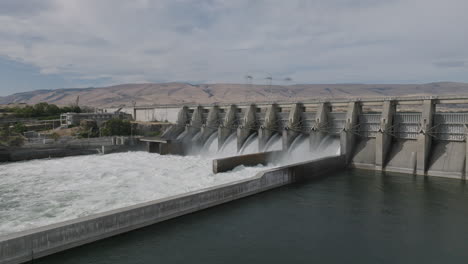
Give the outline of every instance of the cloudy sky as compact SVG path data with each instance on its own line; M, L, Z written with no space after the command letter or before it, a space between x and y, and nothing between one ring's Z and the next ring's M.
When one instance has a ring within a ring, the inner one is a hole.
M29 90L95 86L139 82L165 82L180 81L198 83L231 82L243 83L245 74L253 75L255 83L265 84L265 76L271 75L275 84L283 84L284 78L291 77L294 83L422 83L438 81L453 81L468 82L468 1L463 0L261 0L41 0L0 0L0 95Z

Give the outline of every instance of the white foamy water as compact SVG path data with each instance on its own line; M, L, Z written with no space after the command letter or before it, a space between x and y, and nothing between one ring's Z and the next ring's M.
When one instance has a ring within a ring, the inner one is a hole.
M257 135L258 134L254 133L247 138L243 146L239 151L239 155L244 155L248 154L257 153L259 152L258 144Z
M225 142L218 152L214 155L221 157L226 157L233 156L237 155L237 135L236 133L232 133L226 140Z
M213 174L212 169L212 159L194 156L161 156L157 154L142 152L129 152L113 154L81 156L47 160L37 160L0 165L0 235L42 226L96 213L201 189L251 177L266 168L265 166L249 167L241 166L230 172Z
M282 138L280 134L274 134L267 142L265 147L265 151L273 151L282 150Z
M335 137L329 136L324 137L318 146L314 149L310 149L310 144L309 137L301 134L294 139L288 152L279 163L281 165L313 160L325 157L335 156L340 154L340 142L339 138Z

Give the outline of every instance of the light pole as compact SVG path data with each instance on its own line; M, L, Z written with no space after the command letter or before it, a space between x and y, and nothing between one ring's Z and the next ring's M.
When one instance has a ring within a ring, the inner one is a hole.
M245 98L246 102L247 100L248 91L252 89L252 81L253 77L251 75L247 75L245 76L247 91L245 93Z
M272 81L273 79L271 75L269 75L264 79L266 80L266 84L268 88L271 98L272 102L273 100L272 85Z
M289 77L285 77L287 78L284 78L284 81L287 86L289 82L290 83L292 80L293 79ZM295 99L295 96L292 98ZM291 93L292 93L292 92L290 89Z

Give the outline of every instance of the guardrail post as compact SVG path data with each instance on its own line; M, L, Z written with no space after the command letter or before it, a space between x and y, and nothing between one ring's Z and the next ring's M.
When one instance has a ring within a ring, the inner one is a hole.
M391 128L393 124L393 116L396 110L396 106L394 101L384 101L380 121L380 126L378 131L376 135L376 149L375 164L377 170L383 170L386 164L387 155L390 151L392 138L390 133Z
M428 99L423 101L422 108L422 114L421 118L420 129L417 140L417 156L416 173L419 175L426 175L427 172L429 159L431 148L432 139L430 135L432 127L433 119L433 115L435 111L435 105L433 100Z

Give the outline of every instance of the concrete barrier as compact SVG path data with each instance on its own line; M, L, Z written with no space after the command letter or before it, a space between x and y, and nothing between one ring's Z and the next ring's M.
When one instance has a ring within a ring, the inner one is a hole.
M238 166L242 165L249 166L255 166L259 164L266 165L267 163L280 158L283 152L281 151L272 151L270 152L266 152L258 153L236 156L213 160L213 172L218 173L228 171L233 169Z
M305 162L277 168L261 172L252 178L218 186L141 204L51 225L26 231L0 236L0 264L14 264L23 263L68 249L116 235L166 220L254 194L287 184L303 178L314 178L322 176L326 173L345 168L345 159L344 155L316 160L311 162Z

